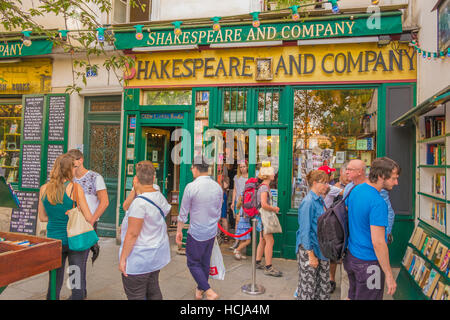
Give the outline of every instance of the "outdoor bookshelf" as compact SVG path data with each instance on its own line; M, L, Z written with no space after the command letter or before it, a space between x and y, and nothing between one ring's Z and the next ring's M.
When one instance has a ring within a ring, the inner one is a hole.
M419 224L415 229L410 239L403 259L401 269L397 280L398 286L408 286L412 290L395 292L395 299L449 300L450 289L449 266L450 253L449 248L450 243L446 235L436 230L425 222L419 220Z
M450 283L448 271L448 265L450 241L450 229L448 221L450 208L450 197L448 193L450 186L450 103L438 105L415 117L416 135L416 215L418 222L406 249L397 281L398 288L409 288L405 290L397 290L394 296L397 299L438 300L449 300Z

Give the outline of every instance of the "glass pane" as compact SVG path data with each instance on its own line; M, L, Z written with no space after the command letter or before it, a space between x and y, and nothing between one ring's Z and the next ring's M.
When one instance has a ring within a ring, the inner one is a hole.
M150 91L144 91L144 104L147 105L192 105L192 92L189 88L189 90L172 90Z
M6 179L7 183L18 183L18 171L20 164L20 147L22 104L2 104L0 107L0 176L2 176Z
M367 165L367 174L371 163L376 156L377 108L377 91L372 89L357 89L353 90L294 90L294 97L293 157L291 206L296 209L309 190L306 180L306 176L309 171L317 169L324 164L337 170L330 175L330 184L334 184L339 187L343 187L348 182L344 174L339 171L344 164L353 159L362 159Z
M90 108L90 112L120 112L121 110L121 101L91 101Z
M247 93L247 90L237 90L223 89L223 120L225 123L229 123L246 122Z
M258 122L279 122L279 105L280 93L277 91L268 91L270 90L258 92Z
M119 150L119 146L116 141L120 134L120 125L91 124L90 129L90 141L89 158L90 162L89 165L90 169L99 173L105 178L117 178L118 174Z

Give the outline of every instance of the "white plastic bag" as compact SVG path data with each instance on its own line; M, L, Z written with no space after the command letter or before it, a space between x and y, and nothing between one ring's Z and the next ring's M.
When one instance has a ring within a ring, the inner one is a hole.
M209 277L212 279L224 280L225 274L225 266L224 266L222 254L216 238L214 241L214 244L211 256Z

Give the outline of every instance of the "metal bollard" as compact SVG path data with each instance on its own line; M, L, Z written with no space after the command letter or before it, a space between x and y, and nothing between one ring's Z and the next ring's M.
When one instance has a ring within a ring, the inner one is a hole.
M257 295L262 294L265 292L265 288L261 285L256 284L256 233L257 235L256 225L257 221L254 217L252 220L252 276L252 282L248 284L246 284L241 288L242 292L253 295Z

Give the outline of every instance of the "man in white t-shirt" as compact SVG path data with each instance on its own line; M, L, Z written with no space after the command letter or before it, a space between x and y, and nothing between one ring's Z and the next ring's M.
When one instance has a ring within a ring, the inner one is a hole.
M97 222L109 205L109 201L106 186L103 177L96 172L89 170L84 167L84 157L81 151L77 149L68 150L68 154L69 154L75 157L75 173L74 182L80 184L83 188L88 206L92 214L92 218L88 222L94 226L95 231L97 231ZM92 264L99 255L99 247L97 242L91 249L93 253Z

